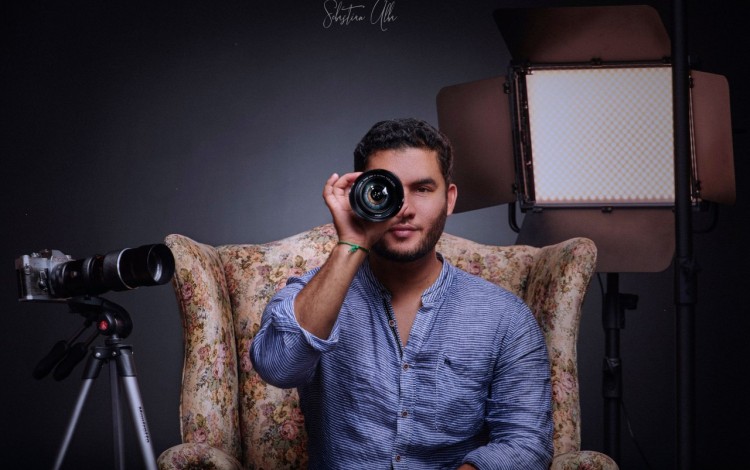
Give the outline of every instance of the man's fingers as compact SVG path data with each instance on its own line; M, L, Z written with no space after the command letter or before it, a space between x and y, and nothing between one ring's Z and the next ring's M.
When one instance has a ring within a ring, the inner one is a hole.
M339 176L337 173L333 173L327 180L324 186L323 195L324 198L329 195L332 195L334 191L334 184L339 180Z
M324 192L324 196L328 195L341 196L343 197L348 196L348 191L354 183L356 179L361 173L350 173L340 176L335 173L327 180Z
M335 188L345 190L349 188L349 187L353 185L356 179L361 173L349 173L342 176L335 181L334 186Z

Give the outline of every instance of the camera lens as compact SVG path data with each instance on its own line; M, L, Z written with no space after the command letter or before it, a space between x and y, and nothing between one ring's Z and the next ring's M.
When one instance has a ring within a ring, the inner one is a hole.
M175 269L174 258L168 247L162 244L155 244L109 252L104 255L95 255L88 258L70 261L58 265L50 271L50 283L54 297L70 297L84 295L96 295L109 291L122 291L144 286L152 286L166 283L171 279Z
M386 170L377 169L362 173L355 182L350 193L350 204L354 212L361 218L374 222L385 220L396 215L402 207L404 195L403 187L399 179L392 173Z
M115 285L120 282L124 288L130 289L142 286L150 286L163 284L171 280L174 270L174 258L168 247L162 244L146 245L137 248L124 250L110 254L112 269L107 271L118 274L117 279L112 280L111 285ZM105 258L105 267L109 264Z

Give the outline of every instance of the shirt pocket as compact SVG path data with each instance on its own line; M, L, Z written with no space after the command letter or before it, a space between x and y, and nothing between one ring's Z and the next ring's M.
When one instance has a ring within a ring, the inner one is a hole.
M491 369L488 365L488 361L481 358L463 357L458 355L442 353L440 357L435 372L435 425L438 430L452 436L459 437L466 437L475 435L484 425L485 409L491 375Z

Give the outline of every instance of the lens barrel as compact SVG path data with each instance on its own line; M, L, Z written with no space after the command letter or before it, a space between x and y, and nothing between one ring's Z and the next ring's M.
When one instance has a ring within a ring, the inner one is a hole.
M170 281L174 273L175 265L173 254L165 244L154 244L110 252L104 255L95 255L88 258L70 261L58 265L50 271L50 290L55 297L72 297L84 295L96 295L109 291L123 291L139 287L163 284Z
M358 216L366 220L377 222L388 219L396 215L403 205L404 197L404 192L402 184L396 175L386 170L376 169L362 173L355 181L349 195L351 207Z

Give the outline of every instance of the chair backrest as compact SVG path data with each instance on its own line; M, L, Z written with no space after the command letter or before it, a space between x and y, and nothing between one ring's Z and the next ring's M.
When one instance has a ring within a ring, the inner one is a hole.
M264 244L209 246L180 235L169 235L165 241L175 254L176 268L174 283L185 330L185 358L180 413L183 442L205 442L237 458L248 468L304 468L306 461L304 424L295 390L281 390L264 383L252 368L248 353L253 336L257 332L264 307L290 276L300 274L323 263L337 241L333 226L328 224L282 240ZM581 304L596 261L596 248L590 240L579 238L547 247L483 245L444 233L437 248L453 265L496 283L524 299L534 313L546 336L552 368L555 455L580 450L580 428L576 346Z

